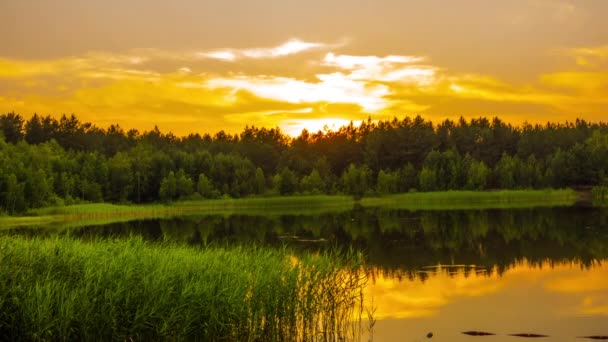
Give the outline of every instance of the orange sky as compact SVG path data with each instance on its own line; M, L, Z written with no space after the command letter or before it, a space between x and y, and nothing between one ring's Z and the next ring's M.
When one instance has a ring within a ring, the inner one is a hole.
M69 0L7 0L0 2L0 112L14 111L24 115L73 113L102 127L116 122L126 128L151 129L156 123L162 130L182 134L193 132L240 131L245 125L276 126L293 135L305 127L315 130L324 126L335 127L352 120L377 119L420 114L432 120L457 117L498 116L514 123L570 120L579 117L595 121L608 119L608 26L604 23L608 2L601 0L518 0L502 2L480 0L444 1L366 0L265 0L91 1Z

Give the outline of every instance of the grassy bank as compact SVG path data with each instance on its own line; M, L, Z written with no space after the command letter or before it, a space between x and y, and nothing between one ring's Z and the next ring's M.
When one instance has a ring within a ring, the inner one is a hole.
M171 245L152 245L135 238L123 240L101 240L88 243L63 237L46 239L1 236L0 245L0 335L10 340L229 340L295 340L319 338L329 340L354 336L356 327L351 320L358 313L365 277L358 270L358 261L351 258L345 263L342 258L326 255L294 257L287 251L264 249L201 249Z
M52 224L59 224L64 227L111 223L137 219L164 218L194 214L198 215L207 213L220 214L280 215L291 214L305 215L350 210L356 203L350 196L328 195L316 196L287 196L188 201L182 201L169 204L119 205L101 203L42 208L29 211L26 217L0 216L0 228L7 228L23 226L40 226ZM571 205L575 202L577 195L575 191L567 189L565 190L512 190L490 191L455 191L410 193L363 198L359 201L360 205L369 207L380 206L392 208L416 210L433 209L465 209L508 208Z
M137 219L166 218L185 215L210 213L227 215L235 213L256 215L283 214L313 214L322 212L341 211L352 209L354 202L350 196L337 196L319 195L317 196L293 196L261 197L237 199L221 199L173 202L168 204L121 205L117 204L97 203L43 208L30 210L25 216L0 216L0 228L7 228L25 226L40 226L52 224L59 224L66 227L75 226L96 225Z
M418 210L427 210L438 209L442 210L459 209L475 209L508 208L573 205L577 198L577 194L574 190L568 189L552 190L511 190L489 191L457 191L409 193L365 198L361 199L361 205L371 207L379 206L391 208Z

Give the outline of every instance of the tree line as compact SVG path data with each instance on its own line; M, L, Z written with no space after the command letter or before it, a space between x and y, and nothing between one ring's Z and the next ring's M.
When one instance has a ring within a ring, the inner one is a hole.
M181 137L155 129L143 132L133 129L126 131L117 124L104 129L80 120L73 115L59 117L34 115L27 120L17 113L0 114L0 210L10 213L22 212L30 208L85 202L125 202L140 203L186 199L302 194L350 194L358 197L371 194L466 189L470 190L591 186L605 183L608 166L608 124L587 122L579 119L573 122L514 126L496 118L448 120L435 124L419 116L375 122L368 119L357 126L352 123L335 131L303 132L292 139L279 129L248 126L240 133L192 134Z

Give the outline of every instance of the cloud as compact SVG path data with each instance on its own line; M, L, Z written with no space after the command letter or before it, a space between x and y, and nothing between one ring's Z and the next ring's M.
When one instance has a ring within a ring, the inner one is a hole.
M293 39L279 46L272 48L265 48L247 49L242 51L244 56L252 58L273 58L286 56L325 46L325 44L312 42L305 42L295 39Z
M27 60L0 58L0 111L55 113L73 112L96 122L118 119L123 126L146 127L158 122L174 122L170 129L183 134L196 130L212 132L221 129L237 131L247 124L275 126L279 125L292 134L307 126L312 132L322 126L366 119L369 115L376 119L424 113L435 118L487 114L523 121L545 120L558 114L567 119L581 114L588 118L603 118L608 101L608 46L582 47L559 50L560 56L569 58L570 64L548 73L532 76L527 83L516 84L498 79L488 74L460 73L432 63L424 56L397 55L341 54L335 51L312 54L303 61L299 59L279 58L309 51L334 48L328 44L293 40L271 48L213 50L210 57L197 52L178 50L139 49L119 53L99 52L48 60ZM576 58L585 58L586 64L576 63ZM240 63L216 63L221 59ZM206 122L204 126L186 123Z
M600 68L605 67L608 62L608 45L600 45L602 46L582 47L563 49L558 49L557 54L564 55L575 59L576 63L579 67L590 68Z
M328 46L327 44L316 42L307 42L296 39L292 39L278 46L269 48L232 49L216 50L214 51L198 53L197 56L215 59L230 62L243 58L260 59L275 58L284 57L315 49L323 48Z
M337 55L333 53L327 53L323 60L322 65L333 67L350 71L348 78L354 80L361 80L385 82L405 82L421 84L427 84L431 83L436 72L436 68L430 66L410 65L413 63L425 61L425 57L415 56L408 56L390 55L385 57L369 56Z
M231 77L221 77L209 79L205 85L211 89L220 88L244 89L260 97L273 99L293 103L315 103L319 102L340 103L356 103L365 110L370 112L379 111L387 105L387 101L383 97L391 92L386 85L370 85L350 79L343 73L337 72L329 74L317 74L318 82L308 82L286 77L260 76L250 76L242 75Z
M214 51L212 52L202 53L198 53L197 56L215 59L218 59L224 61L231 62L236 60L237 58L237 54L233 52L229 51Z
M424 61L424 57L410 56L402 56L390 55L385 57L369 56L338 55L337 55L331 52L326 54L322 64L329 66L333 66L345 69L351 70L363 68L368 69L383 66L390 66L394 64L405 64Z
M608 72L569 71L571 72L559 72L542 75L540 81L544 84L554 87L569 89L586 94L595 94L601 97L601 96L605 94L608 89Z

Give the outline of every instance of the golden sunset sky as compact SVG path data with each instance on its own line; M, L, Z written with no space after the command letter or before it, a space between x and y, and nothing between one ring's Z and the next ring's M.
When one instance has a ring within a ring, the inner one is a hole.
M28 117L35 113L46 115L76 114L80 119L104 127L115 122L126 128L151 129L157 124L162 131L212 133L222 129L235 134L247 125L281 127L286 133L297 134L305 127L314 130L369 118L373 120L419 114L434 121L460 117L498 116L512 123L574 120L578 117L593 121L608 119L608 0L521 0L499 1L475 0L450 1L366 0L178 0L172 1L150 0L1 0L0 5L0 112L16 112Z

